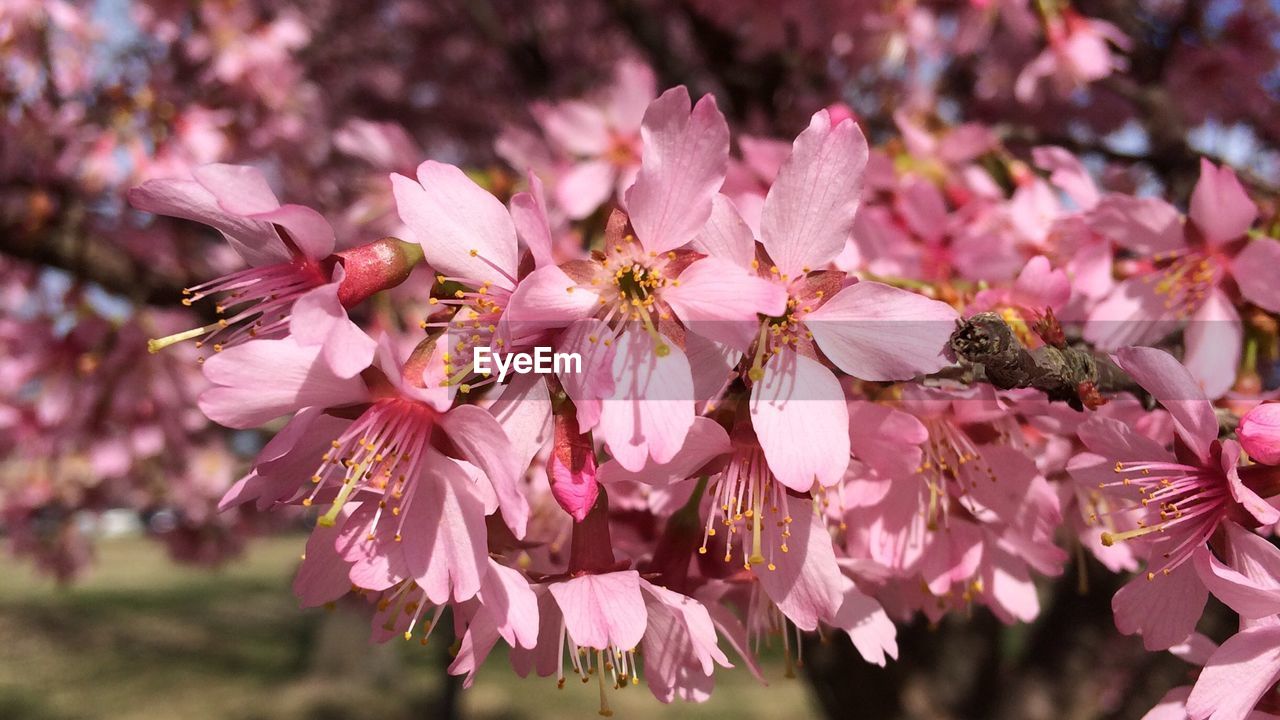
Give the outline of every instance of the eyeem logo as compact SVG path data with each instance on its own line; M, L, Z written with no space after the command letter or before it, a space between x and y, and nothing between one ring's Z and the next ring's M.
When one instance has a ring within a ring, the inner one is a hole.
M533 353L520 352L501 354L494 353L490 347L478 346L473 351L474 368L476 372L487 376L492 373L492 367L496 366L498 375L497 380L500 384L510 371L519 374L581 373L582 361L579 353L565 352L553 352L551 347L536 346Z

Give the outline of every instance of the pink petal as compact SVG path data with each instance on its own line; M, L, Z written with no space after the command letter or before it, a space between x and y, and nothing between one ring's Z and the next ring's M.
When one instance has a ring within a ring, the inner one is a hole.
M894 208L901 217L907 228L927 243L932 244L940 242L947 231L948 211L945 199L937 185L931 181L917 178L911 178L904 181L904 186L894 197Z
M291 313L289 325L291 336L303 345L322 345L324 358L337 377L352 378L370 366L376 353L377 343L358 326L350 320L338 297L339 282L334 282L313 289L295 301ZM335 272L342 272L339 267Z
M1076 156L1063 148L1055 146L1040 146L1032 149L1033 160L1038 167L1050 171L1050 182L1062 189L1081 210L1089 210L1096 205L1100 197L1098 190L1087 170Z
M518 539L524 536L529 514L528 500L520 489L519 482L527 468L520 467L512 445L501 425L489 412L474 405L463 405L453 408L441 418L441 425L461 457L482 470L495 490L504 520Z
M488 569L487 546L483 505L469 485L471 481L459 467L432 449L426 461L427 471L412 487L412 495L405 498L402 547L409 571L432 604L442 604L450 600L463 601L475 596Z
M928 431L915 416L880 404L863 401L851 401L849 405L849 427L851 448L854 456L888 477L904 477L914 472L919 466L922 454L920 447L928 438Z
M250 265L259 266L291 261L291 254L271 224L245 216L227 212L219 205L216 197L198 182L182 180L157 180L148 181L140 186L131 189L128 194L130 204L141 210L157 214L187 219L206 224L218 229L241 257Z
M661 463L669 462L681 448L694 417L692 376L687 358L678 346L663 337L660 341L669 349L665 356L658 356L653 338L641 331L632 329L617 338L612 373L616 383L613 394L604 400L598 430L613 457L627 470L639 471L649 458Z
M1231 301L1220 288L1215 287L1191 318L1184 332L1185 349L1183 363L1192 376L1196 378L1208 399L1217 399L1226 394L1234 384L1242 351L1243 333L1240 318Z
M1186 642L1170 648L1167 652L1192 665L1204 667L1213 652L1217 650L1218 645L1207 637L1197 632L1189 636Z
M1024 104L1030 104L1035 101L1038 83L1040 79L1053 74L1057 65L1056 56L1050 48L1046 48L1040 54L1024 67L1015 80L1014 89L1014 94L1018 101Z
M526 677L531 669L535 669L539 675L545 677L556 673L561 664L565 650L561 633L561 624L563 614L546 585L535 585L533 588L538 597L538 609L540 620L540 627L537 642L531 652L514 647L510 653L512 668L521 677Z
M965 464L964 468L956 468L957 481L963 485L973 503L966 503L973 514L988 522L990 513L1011 524L1021 519L1033 518L1049 521L1057 519L1057 496L1051 492L1045 497L1036 492L1038 478L1043 482L1034 460L1018 448L994 444L979 447L980 466ZM997 482L992 482L991 477L998 478Z
M995 148L999 142L992 129L978 123L965 123L952 127L941 139L938 149L939 157L950 163L962 164L973 160Z
M605 109L610 121L619 132L632 133L639 131L647 107L656 96L656 78L652 69L645 63L625 58L615 65L612 85L607 89Z
M775 356L764 366L764 377L753 385L750 402L751 422L770 468L779 482L798 492L809 492L815 482L826 488L842 480L849 463L850 455L848 411L838 379L831 371L816 361L786 349Z
M708 257L693 263L680 274L677 284L664 288L662 296L689 331L743 352L747 351L759 332L760 322L758 315L777 316L785 312L788 295L784 286L761 277L730 261L713 257Z
M711 214L706 223L691 244L692 248L710 256L730 261L743 268L749 268L751 261L755 259L756 247L755 237L730 199L718 193L713 199Z
M1113 350L1129 345L1153 344L1179 327L1180 323L1177 315L1165 306L1166 298L1155 291L1157 286L1146 277L1140 276L1124 280L1090 311L1084 329L1084 338L1102 350Z
M844 253L837 260L843 259L855 263L850 269L855 270L865 268L876 274L915 276L921 272L920 264L924 250L901 228L886 208L875 206L861 208L855 220L854 229Z
M500 637L497 625L497 618L492 614L486 613L477 616L468 626L465 634L459 643L457 653L448 668L448 673L453 676L466 675L461 684L464 689L471 688L475 679L475 675L488 657ZM513 665L517 662L513 656Z
M403 167L420 154L417 144L404 127L394 122L377 122L359 118L353 118L345 123L334 135L334 145L339 151L363 160L379 170L393 170Z
M974 576L982 562L984 547L982 533L974 524L964 520L954 520L933 534L921 557L920 570L922 578L933 595L942 596L950 592L956 584L965 583Z
M698 701L708 699L711 682L710 677L716 664L729 667L728 661L717 645L716 629L706 608L697 600L641 580L641 587L648 614L648 625L641 646L646 680L652 692L661 702L670 702L677 697L687 701Z
M277 503L295 498L303 483L316 471L321 455L329 450L331 441L342 433L352 421L327 414L323 408L309 407L301 410L290 419L283 429L271 438L255 460L253 471L228 491L219 504L219 511L255 499L258 510L265 510Z
M720 603L717 594L718 588L714 585L705 585L698 591L698 597L703 603L721 637L735 652L755 679L762 684L766 683L758 661L751 649L746 629L735 613Z
M521 347L537 338L549 329L563 327L590 315L598 305L598 295L585 287L581 287L556 265L547 265L536 270L524 278L509 299L500 321L500 334L512 348Z
M1257 217L1258 210L1238 180L1233 169L1228 166L1215 167L1208 159L1201 158L1200 177L1193 190L1190 202L1189 217L1202 232L1209 244L1218 244L1238 238L1246 233Z
M499 635L512 647L533 648L537 640L539 628L538 598L521 572L505 566L490 558L488 562L488 571L479 594L481 605L494 619Z
M1160 461L1172 459L1171 455L1162 445L1140 433L1131 425L1112 418L1094 415L1077 429L1078 436L1087 448L1109 462L1105 470L1108 483L1115 479L1114 464L1116 460L1130 461L1135 460Z
M1152 255L1185 249L1186 245L1184 238L1180 212L1166 202L1157 198L1142 198L1116 194L1105 196L1087 217L1089 225L1097 232L1118 245L1143 255Z
M272 223L284 229L288 238L301 252L304 257L314 260L321 260L327 257L333 252L335 244L334 230L322 215L309 207L289 203L269 211L251 215L253 219Z
M626 651L637 647L643 637L647 623L647 613L641 592L639 574L633 570L594 575L589 574L551 584L548 589L563 613L565 626L570 637L578 646L597 649L617 648Z
M1168 575L1158 574L1151 581L1144 575L1137 576L1124 585L1111 600L1117 629L1124 634L1142 634L1144 648L1150 651L1164 650L1183 642L1191 635L1204 609L1208 593L1191 563L1182 563Z
M944 352L959 315L947 304L879 283L863 281L845 288L802 320L825 355L840 369L862 380L904 380L936 371L948 364Z
M1200 548L1193 554L1193 561L1200 578L1213 595L1245 619L1259 619L1280 613L1280 584L1272 578L1253 579L1225 565L1214 557L1208 549Z
M1179 435L1199 458L1206 461L1209 457L1209 446L1218 437L1218 420L1202 389L1188 370L1168 353L1154 348L1130 347L1117 351L1114 356L1117 363L1135 381L1150 393L1172 416Z
M681 482L689 478L712 459L728 452L732 447L727 433L717 422L698 416L691 425L682 448L667 463L648 462L639 471L633 472L624 468L616 461L610 461L601 466L598 478L602 483L633 482L659 487Z
M201 410L214 421L229 427L249 428L309 406L336 407L366 400L369 394L364 382L357 377L343 378L335 374L321 356L322 348L318 346L303 346L291 338L250 341L214 354L203 365L205 377L217 386L203 392L198 400Z
M609 148L609 135L605 115L600 109L582 101L570 100L551 105L535 104L531 111L549 139L573 155L592 156L604 153Z
M808 127L795 140L790 158L784 163L766 197L761 222L761 239L772 260L784 275L794 279L807 270L821 270L840 253L850 232L861 195L862 179L869 151L861 129L851 120L845 120L833 128L827 111L821 110L814 114Z
M1092 300L1106 296L1115 285L1112 275L1113 258L1110 244L1106 242L1088 242L1077 247L1064 267L1072 281L1072 287L1079 294ZM1074 228L1084 228L1080 222L1072 222L1067 227Z
M534 259L535 266L540 268L554 263L553 248L554 243L548 221L543 183L535 173L529 172L527 176L529 187L528 191L515 194L509 202L511 216L519 239L525 243Z
M210 164L196 167L192 171L193 178L217 198L219 204L226 212L242 215L252 215L271 211L280 207L278 200L261 172L256 167L224 164Z
M613 371L617 349L616 343L604 343L612 334L611 329L601 320L591 319L576 321L560 335L557 345L560 351L577 353L582 359L582 372L564 372L557 376L564 390L573 401L576 408L579 427L584 432L595 428L599 422L604 399L612 396L617 391Z
M456 167L429 160L417 167L418 183L397 173L391 176L397 209L401 219L408 227L415 241L422 245L426 260L431 267L443 275L463 278L476 285L488 281L499 287L513 289L517 265L517 244L514 224L501 202L477 185Z
M753 565L752 569L761 587L784 615L801 630L810 631L816 629L818 622L832 622L844 603L844 587L848 581L841 573L830 536L822 520L813 512L811 501L790 497L788 512L794 521L786 526L792 531L790 537L784 539L774 523L765 523L764 548L779 548L770 559L776 567L772 571L764 564ZM788 552L779 551L783 544L787 544Z
M1040 609L1038 593L1025 564L1015 555L996 545L992 547L984 564L986 586L983 591L990 593L992 610L1005 622L1031 622L1038 616Z
M1053 268L1046 257L1039 255L1029 260L1016 279L1014 287L1014 295L1017 301L1034 309L1050 308L1059 309L1067 303L1071 293L1071 283L1067 273L1063 270Z
M1244 484L1239 475L1239 465L1242 452L1241 446L1235 441L1228 439L1221 442L1219 464L1223 474L1226 478L1229 490L1233 498L1242 508L1248 512L1262 525L1273 525L1280 520L1280 511L1270 503Z
M407 577L409 572L401 544L394 541L394 534L385 530L378 532L375 519L378 517L376 503L364 503L352 511L346 522L338 525L339 531L334 548L350 566L348 573L350 583L362 588L379 591L389 588Z
M792 153L792 143L779 139L741 135L738 141L744 163L759 179L771 183L778 175L782 167Z
M554 195L556 203L570 219L579 220L588 216L611 198L613 192L616 169L613 164L605 160L601 159L579 162L572 166L556 181Z
M1227 556L1230 566L1241 573L1252 582L1261 586L1266 586L1280 590L1280 551L1266 539L1234 522L1224 523L1227 532L1228 546Z
M669 90L651 104L645 115L641 132L643 141L642 166L634 184L626 194L626 202L638 239L646 250L659 253L679 247L691 241L706 222L710 214L712 200L723 182L728 160L729 137L727 124L712 95L705 95L689 113L690 101L686 88L680 86Z
M523 474L529 467L536 455L551 439L551 400L545 379L535 374L522 374L503 387L499 396L490 407L489 411L502 427L510 442L515 467Z
M1228 639L1209 659L1187 700L1187 710L1190 717L1212 720L1232 720L1247 717L1261 698L1275 683L1280 672L1280 626L1265 626L1242 632Z
M1250 240L1232 261L1232 275L1246 299L1273 313L1280 313L1280 282L1276 281L1275 271L1280 265L1280 241L1265 237Z
M842 629L848 634L859 653L867 662L885 667L887 657L895 659L899 656L896 638L896 628L878 601L863 593L850 581L844 593L842 605L831 624Z
M336 600L351 590L351 582L348 575L350 565L334 550L339 531L337 526L316 528L308 538L303 558L293 582L293 593L298 597L301 608L316 607Z
M691 366L697 410L700 414L705 414L709 405L713 407L739 373L735 369L743 356L742 352L695 334L686 335L686 353Z

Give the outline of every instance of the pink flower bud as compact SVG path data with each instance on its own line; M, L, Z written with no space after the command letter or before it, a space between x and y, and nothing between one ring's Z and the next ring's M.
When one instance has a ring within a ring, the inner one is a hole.
M352 308L378 292L397 286L407 278L415 265L424 258L420 245L403 241L393 237L387 237L351 249L338 252L333 255L342 262L345 275L339 288L339 299L344 308Z
M548 476L553 496L565 511L569 513L577 522L582 522L595 504L599 493L596 477L597 473L593 447L589 436L579 433L576 418L570 413L560 413L555 416L554 448L548 464Z
M1239 441L1251 458L1258 462L1271 465L1280 464L1280 403L1267 403L1256 406L1241 419L1237 431Z

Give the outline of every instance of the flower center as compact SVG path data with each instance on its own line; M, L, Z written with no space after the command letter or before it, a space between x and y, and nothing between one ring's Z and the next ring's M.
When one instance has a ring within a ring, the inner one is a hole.
M400 518L396 526L395 541L400 540L403 523L402 508L411 501L414 484L429 443L436 416L435 411L421 403L400 398L385 398L375 402L331 444L331 449L322 456L320 465L312 477L313 490L301 503L309 507L322 490L336 487L337 493L329 510L317 520L320 526L333 526L344 504L358 491L369 490L382 494L373 526L376 527L385 510Z
M807 282L804 276L790 283L788 277L781 274L775 265L766 273L760 270L759 260L752 260L752 267L760 275L788 286L788 299L784 312L777 316L761 316L761 324L754 351L753 362L746 375L754 382L762 381L764 374L763 367L772 357L788 347L796 351L802 342L812 341L812 334L803 324L804 318L825 301L826 291Z
M499 321L511 297L511 290L493 285L491 281L441 275L437 275L437 282L442 289L442 296L433 296L427 301L431 306L452 309L451 313L437 319L430 318L419 325L426 330L442 330L448 334L443 358L445 377L441 382L442 387L456 385L461 393L468 393L473 389L496 381L496 377L487 375L475 382L477 375L474 365L474 352L476 347L486 347L496 352L504 350L505 340L495 336Z
M272 338L282 336L287 332L293 303L306 292L325 283L326 279L318 265L299 259L293 262L248 268L184 290L183 304L189 307L206 297L218 297L215 311L219 318L216 322L169 336L148 341L148 351L155 353L173 344L195 339L197 349L210 343L215 353L253 338Z
M754 583L751 588L745 615L748 645L759 651L760 646L767 644L771 645L770 638L781 637L784 653L784 676L793 680L796 676L795 668L803 666L801 629L791 624L776 605L763 590L759 583Z
M635 649L624 649L611 645L606 648L579 647L568 634L562 620L560 634L560 648L557 673L557 686L562 689L565 684L564 659L568 655L573 674L577 674L584 684L589 683L592 675L596 676L599 689L600 708L599 714L604 717L610 717L614 714L608 704L607 683L617 690L639 683L639 671Z
M596 316L613 330L612 336L606 339L606 344L610 343L632 323L639 322L653 340L656 354L660 357L668 356L670 348L658 333L656 322L671 319L671 310L661 299L662 289L670 285L678 285L678 280L670 277L669 264L678 257L673 253L660 254L644 251L633 235L628 235L596 264L596 271L590 282L599 295L599 307Z
M775 570L774 544L765 542L766 529L771 540L777 540L776 549L784 553L789 552L788 540L793 519L787 512L786 489L775 480L759 447L754 447L735 454L726 470L714 478L710 489L713 507L707 518L699 554L706 554L709 538L717 534L717 524L729 533L724 559L725 563L733 561L734 539L739 537L744 569L751 570L753 565L767 564L769 570Z
M1154 283L1154 292L1164 298L1164 308L1174 312L1179 319L1186 319L1202 305L1209 293L1217 284L1221 275L1220 265L1215 258L1200 252L1171 253L1154 256L1155 270L1144 276L1144 282Z
M604 157L607 161L620 168L625 168L640 163L640 158L636 146L636 137L614 136L610 148L605 152Z
M399 627L404 627L403 638L407 641L411 639L418 624L422 621L422 635L419 643L424 646L428 644L430 636L436 627L443 605L435 606L427 599L426 592L419 587L414 579L410 578L402 581L384 592L376 606L379 614L385 614L386 618L380 627L386 632L395 633ZM423 620L424 615L429 608L434 610L430 618Z
M1168 574L1190 556L1193 550L1207 541L1228 507L1230 492L1226 482L1218 474L1204 468L1172 462L1117 462L1113 471L1122 478L1108 483L1100 483L1098 487L1136 487L1148 517L1137 521L1137 529L1117 533L1103 532L1101 539L1106 546L1155 533L1173 532L1178 535L1173 548L1161 554L1165 561L1155 570L1149 570L1147 579L1154 579L1156 572Z

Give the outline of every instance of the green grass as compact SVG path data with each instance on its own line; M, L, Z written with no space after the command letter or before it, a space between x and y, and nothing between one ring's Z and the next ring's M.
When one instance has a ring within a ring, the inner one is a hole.
M356 611L300 611L288 587L304 538L286 535L253 543L247 558L214 572L170 564L159 545L136 538L102 543L92 573L67 589L7 558L0 561L0 716L22 720L333 720L434 718L441 685L440 661L445 649L404 642L372 647L367 640L367 621ZM784 679L775 661L765 668L772 686L762 688L741 668L717 672L717 692L707 704L661 706L643 686L610 693L609 700L618 717L765 718L786 712L808 714L811 706L802 683ZM461 698L465 717L477 718L593 717L598 704L596 686L571 682L558 691L554 679L518 679L496 654Z

